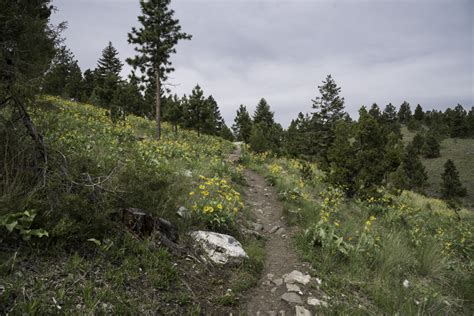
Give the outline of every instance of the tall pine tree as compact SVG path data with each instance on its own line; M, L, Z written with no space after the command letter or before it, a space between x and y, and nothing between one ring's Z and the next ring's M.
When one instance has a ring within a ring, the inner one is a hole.
M328 75L326 79L321 86L318 86L320 96L314 98L312 108L316 111L312 113L312 120L309 143L312 148L308 148L308 152L314 155L318 155L322 160L322 162L327 162L327 151L334 139L334 135L335 123L343 118L347 115L344 110L344 98L340 97L341 88L338 87L331 75Z
M442 184L441 193L443 198L448 200L466 196L467 191L462 185L459 178L459 174L452 160L448 159L444 165L444 171L442 175L442 180L443 180Z
M249 142L252 126L252 120L245 106L241 104L238 110L237 109L236 115L232 129L236 139L243 142L247 143Z
M141 24L140 28L133 27L128 39L129 43L136 45L135 49L138 53L138 55L126 61L136 69L139 68L142 75L142 79L149 84L155 85L155 94L156 136L157 140L161 138L161 100L162 82L166 81L168 74L174 70L169 56L177 52L175 47L180 40L187 40L191 39L191 35L181 31L181 27L178 19L174 18L174 10L169 8L170 0L140 0L142 15L137 18Z

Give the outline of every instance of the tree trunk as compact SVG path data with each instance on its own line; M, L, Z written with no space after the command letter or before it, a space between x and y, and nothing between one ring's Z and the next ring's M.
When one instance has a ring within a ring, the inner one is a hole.
M159 71L157 68L156 73L156 101L156 125L156 136L157 140L160 140L161 136L161 81Z

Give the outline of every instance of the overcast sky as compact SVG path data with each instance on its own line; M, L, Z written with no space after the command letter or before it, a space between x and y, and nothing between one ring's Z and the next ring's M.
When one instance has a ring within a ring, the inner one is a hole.
M184 31L193 35L193 40L179 43L176 55L172 58L176 71L171 76L172 90L179 95L188 94L197 83L217 100L227 123L232 124L237 106L244 103L252 114L260 98L265 97L276 115L276 120L286 126L298 113L311 111L311 100L318 94L317 87L328 74L332 74L345 97L347 111L354 117L361 105L369 106L375 102L381 107L390 102L397 106L406 100L414 107L418 102L426 109L441 109L461 103L466 108L473 106L474 73L473 30L474 0L416 0L388 1L338 0L287 1L265 0L256 1L238 0L173 0L172 5ZM52 0L58 10L53 17L53 24L67 20L66 43L76 56L82 69L94 68L102 50L110 40L120 53L121 60L134 55L133 48L127 42L127 34L137 22L140 11L139 0ZM123 73L127 75L131 68L126 66Z

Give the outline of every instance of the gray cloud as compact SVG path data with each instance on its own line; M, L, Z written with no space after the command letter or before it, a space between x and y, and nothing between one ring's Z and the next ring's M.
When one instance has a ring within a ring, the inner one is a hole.
M406 100L412 104L420 103L424 108L444 108L460 103L467 107L473 106L473 27L474 5L471 1L241 1L175 0L172 5L185 31L193 34L193 40L178 44L178 53L173 59L176 70L170 81L177 85L172 89L179 94L188 94L197 82L207 92L215 97L227 122L231 123L238 105L244 103L252 111L260 98L265 97L276 113L277 120L285 125L301 111L311 111L311 99L317 95L317 87L329 72L341 87L348 112L355 116L359 107L377 102L381 106L391 102L397 105ZM54 17L55 21L69 20L69 28L65 34L68 46L72 49L84 69L94 67L103 47L111 40L120 52L122 60L133 55L133 48L127 44L127 32L136 24L139 11L138 0L101 1L83 0L73 1L55 0L58 11Z

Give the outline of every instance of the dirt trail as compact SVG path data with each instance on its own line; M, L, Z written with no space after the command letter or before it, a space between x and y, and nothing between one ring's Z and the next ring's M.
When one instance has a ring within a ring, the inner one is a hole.
M274 188L267 185L265 179L260 175L253 171L246 169L243 173L248 185L244 191L245 201L251 208L256 222L264 227L260 233L265 237L265 262L262 276L255 288L249 291L241 307L241 312L248 315L295 315L295 305L304 306L307 297L310 284L305 285L294 283L300 287L302 295L298 295L303 302L296 304L291 304L281 299L282 295L289 292L283 276L295 270L297 270L305 274L309 272L308 265L299 261L293 243L294 229L286 225L283 215L283 207ZM235 161L240 156L240 148L229 158Z

